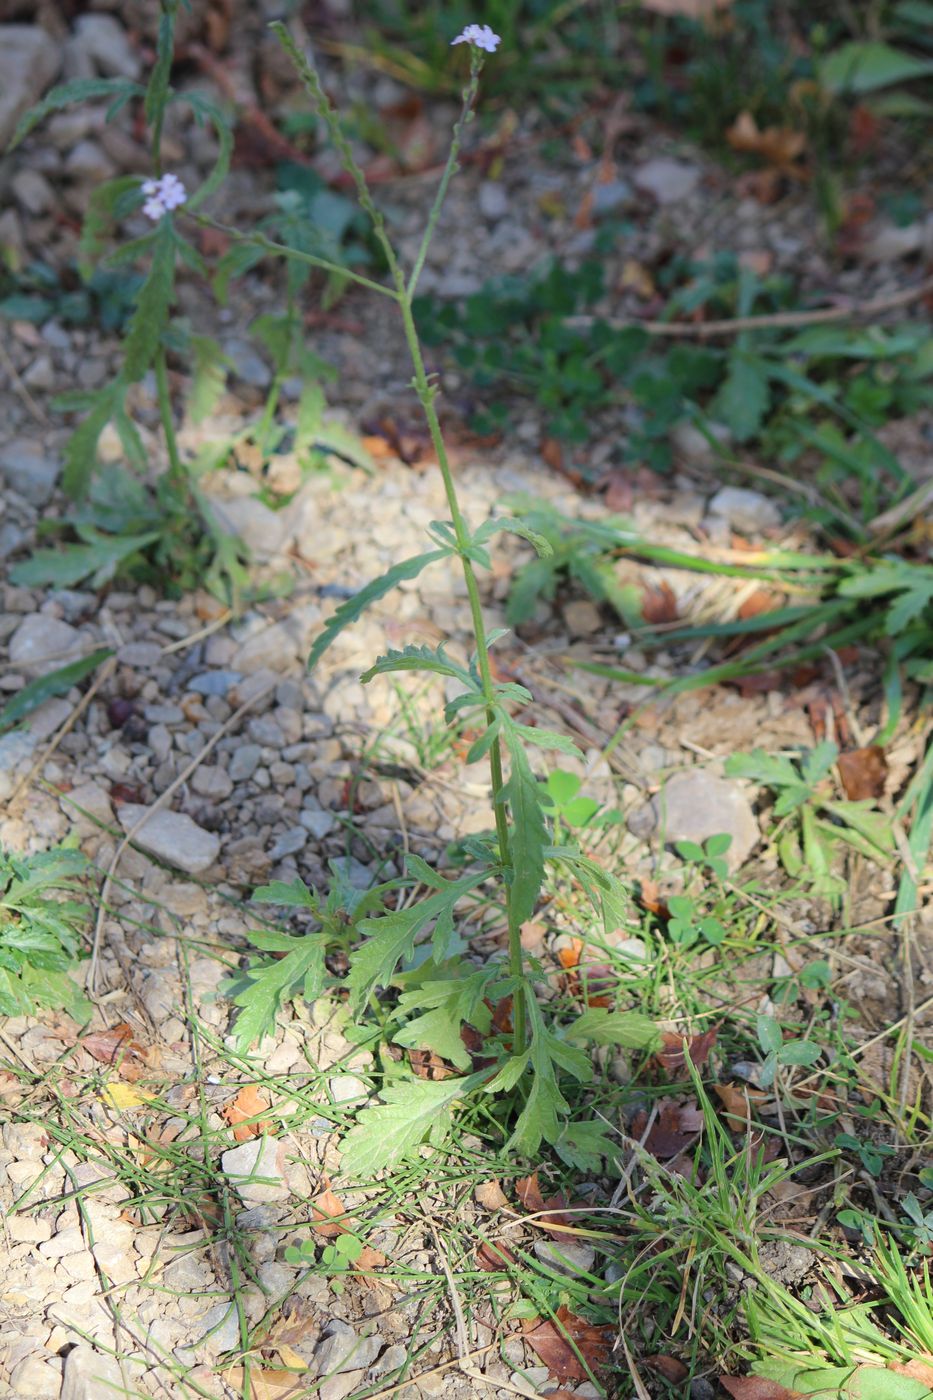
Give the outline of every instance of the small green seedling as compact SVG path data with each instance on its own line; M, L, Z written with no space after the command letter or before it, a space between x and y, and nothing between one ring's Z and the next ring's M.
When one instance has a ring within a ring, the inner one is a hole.
M812 1041L797 1038L785 1041L780 1024L773 1016L759 1014L756 1025L759 1044L766 1057L758 1075L759 1084L766 1089L774 1082L779 1066L811 1066L816 1063L822 1053L820 1047Z
M688 840L682 840L675 843L675 850L685 862L701 868L708 868L720 881L728 877L728 866L724 856L731 846L733 837L729 834L720 833L709 837L702 845Z
M857 1155L862 1166L869 1174L876 1177L880 1175L886 1159L893 1155L895 1149L888 1145L869 1142L848 1133L838 1133L834 1139L835 1146Z
M361 1257L364 1249L364 1242L350 1231L343 1231L336 1236L333 1241L321 1247L318 1256L318 1245L310 1238L303 1240L299 1246L289 1245L284 1252L285 1261L298 1267L312 1268L316 1261L322 1271L330 1277L332 1291L338 1296L344 1291L345 1285L342 1278Z

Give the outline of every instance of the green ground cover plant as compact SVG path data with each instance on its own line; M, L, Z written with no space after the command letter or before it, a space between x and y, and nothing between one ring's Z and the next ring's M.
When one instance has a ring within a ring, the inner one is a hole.
M79 850L64 847L24 857L0 851L0 1016L34 1015L38 1008L66 1009L80 1025L89 1018L92 1007L69 973L82 950L90 916L87 894L88 862Z

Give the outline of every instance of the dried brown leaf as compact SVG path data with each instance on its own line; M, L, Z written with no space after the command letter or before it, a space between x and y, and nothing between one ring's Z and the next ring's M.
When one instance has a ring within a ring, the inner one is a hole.
M703 1116L695 1103L680 1104L669 1102L663 1104L644 1141L645 1150L660 1160L674 1158L695 1142L703 1127ZM648 1115L642 1110L635 1117L631 1126L631 1136L641 1141L648 1121Z
M775 1381L761 1377L749 1376L736 1378L719 1376L720 1384L734 1400L801 1400L801 1393L787 1388Z
M645 589L642 601L642 615L645 622L654 625L671 623L679 619L677 599L668 581L663 581L658 585L651 584Z
M243 1142L262 1134L270 1134L275 1130L269 1122L247 1120L256 1120L258 1115L268 1110L270 1106L268 1099L255 1084L248 1084L241 1087L236 1096L223 1105L221 1113L226 1122L233 1128L233 1134L236 1142Z
M484 1183L479 1184L474 1191L474 1200L490 1212L508 1206L508 1200L503 1192L498 1180L492 1179Z
M753 115L746 110L740 113L733 125L726 132L726 138L732 149L745 154L755 155L782 173L800 175L800 169L798 164L806 149L806 133L789 127L768 127L760 130Z
M570 1312L566 1305L561 1305L554 1320L526 1320L523 1324L524 1339L558 1381L589 1379L589 1371L595 1372L608 1363L612 1349L613 1332L611 1328L592 1324ZM581 1355L586 1365L580 1361Z
M889 1364L888 1369L900 1375L919 1381L933 1389L933 1356L913 1358L906 1363L893 1362Z
M876 744L840 753L837 764L843 786L848 800L878 799L884 794L888 768L884 750Z
M656 1371L672 1384L677 1384L685 1380L689 1373L687 1367L678 1359L669 1355L657 1354L645 1358L646 1364Z
M483 1241L476 1251L476 1265L481 1271L495 1272L504 1270L516 1262L516 1256L505 1244Z
M686 1068L686 1057L688 1053L693 1066L700 1069L707 1061L718 1036L718 1026L713 1026L707 1031L687 1038L678 1033L666 1032L662 1033L662 1049L656 1053L655 1059L661 1068L669 1075L681 1074Z
M252 1400L299 1400L308 1393L307 1381L290 1371L277 1369L259 1370L251 1368L249 1376L250 1392ZM243 1367L233 1366L223 1373L223 1379L238 1394L245 1394L246 1374Z

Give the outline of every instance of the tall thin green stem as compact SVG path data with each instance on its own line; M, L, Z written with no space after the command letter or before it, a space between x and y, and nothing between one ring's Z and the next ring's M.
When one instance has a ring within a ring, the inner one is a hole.
M172 482L180 486L187 486L188 478L178 448L174 424L166 357L164 346L160 345L156 352L155 361L155 369L158 403L169 462L169 475Z
M414 373L413 384L423 409L441 474L469 599L479 677L486 705L487 723L494 722L496 699L478 582L469 553L470 535L460 506L435 404L438 391L427 374L411 304L452 176L456 169L463 131L471 117L482 65L481 54L472 50L470 79L464 90L461 112L455 126L451 147L410 276L406 278L388 234L382 214L375 205L364 174L356 160L339 119L322 88L317 72L295 43L284 24L276 22L271 25L292 60L356 188L360 205L369 217L392 278ZM526 1007L521 988L524 966L520 930L511 893L512 866L508 811L504 796L502 749L498 739L489 750L492 795L499 859L504 879L504 896L508 930L510 972L517 986L513 998L513 1051L520 1055L526 1045ZM388 288L373 284L376 289L393 294Z

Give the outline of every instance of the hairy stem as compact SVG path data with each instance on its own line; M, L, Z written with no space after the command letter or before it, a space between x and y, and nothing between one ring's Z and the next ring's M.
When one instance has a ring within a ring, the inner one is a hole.
M168 375L165 349L160 344L155 357L155 369L158 404L169 461L169 477L174 484L188 486L188 477L179 453L175 431Z
M406 339L414 370L414 385L424 412L442 476L468 594L479 674L487 706L487 723L493 723L495 694L478 585L472 562L467 553L469 536L462 514L435 405L437 390L430 382L425 369L420 343L411 307L411 297L406 290L399 300ZM522 979L524 968L520 926L514 914L510 890L511 858L507 810L502 794L504 784L501 743L497 738L489 752L494 813L500 861L505 875L504 891L508 929L510 972L515 979ZM521 994L513 995L513 1049L516 1054L522 1053L526 1041L525 1005Z
M474 59L469 83L464 90L461 112L453 129L451 146L430 212L422 239L407 286L408 296L413 298L446 195L450 180L458 168L457 161L465 127L473 116L473 105L478 90L480 66Z
M354 155L339 118L325 94L316 70L298 47L285 25L277 20L271 27L288 53L355 186L361 208L365 211L382 248L395 290L374 283L370 286L397 299L414 372L413 384L424 413L438 461L465 580L471 614L479 676L486 705L487 723L495 720L495 694L479 588L469 551L470 537L460 506L435 405L437 390L427 374L412 308L413 296L456 164L464 127L471 117L482 65L480 53L471 51L471 78L464 91L462 109L454 130L452 145L410 277L407 281L381 215L372 197L365 176ZM508 927L510 973L519 985L525 973L520 931L511 894L512 863L507 804L503 798L504 781L501 743L497 739L489 751L493 803L499 859L504 878L504 896ZM526 1011L524 999L518 987L513 998L513 1053L521 1054L526 1044Z

